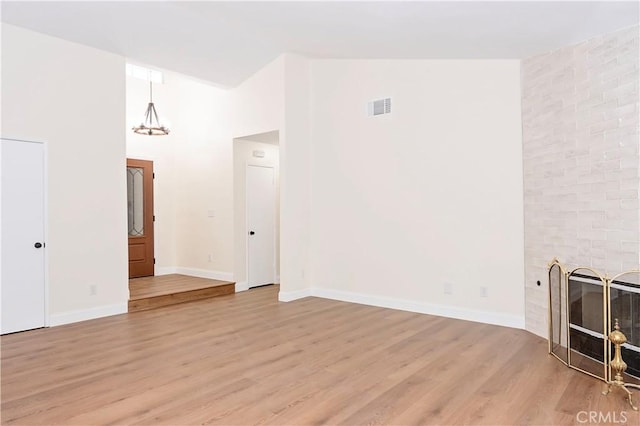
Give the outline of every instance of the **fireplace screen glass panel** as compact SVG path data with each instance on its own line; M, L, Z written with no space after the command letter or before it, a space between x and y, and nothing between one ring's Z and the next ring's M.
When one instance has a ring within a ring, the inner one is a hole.
M571 353L570 358L570 364L580 369L593 374L604 379L604 351L605 343L604 314L603 310L605 294L604 282L598 278L589 270L580 269L570 273L568 281L569 303L569 332Z
M612 281L610 290L611 310L611 315L612 327L615 319L618 319L620 329L625 335L628 341L623 345L622 352L622 356L627 365L626 373L636 379L640 379L640 273L636 272L631 272L617 277ZM629 380L633 382L637 382L637 380Z
M556 264L551 267L549 271L550 295L550 306L551 310L550 317L551 347L551 351L563 361L566 363L568 362L567 353L566 300L566 293L562 278L563 275L560 266Z

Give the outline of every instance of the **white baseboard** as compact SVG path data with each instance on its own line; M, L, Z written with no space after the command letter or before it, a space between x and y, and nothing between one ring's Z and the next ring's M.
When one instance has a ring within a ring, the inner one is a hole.
M312 288L311 293L313 296L336 300L413 312L471 321L520 329L524 329L525 325L524 316L520 316L486 311L473 310L464 308L398 299L367 295L363 294L330 289Z
M249 289L247 281L243 281L241 282L237 282L235 285L235 292L247 291Z
M400 310L433 315L470 321L503 326L520 329L525 329L525 321L524 316L520 316L487 311L482 311L450 306L433 304L400 299L382 297L338 290L319 288L311 288L302 290L287 292L279 292L279 301L288 302L301 298L311 296L354 303Z
M227 281L233 281L233 273L227 272L215 271L193 268L174 267L175 273L190 276L204 278L220 280Z
M279 284L280 282L280 275L276 275L274 284Z
M280 291L278 296L278 300L282 302L288 302L292 301L306 297L312 296L312 289L304 289L295 291L291 291L287 292Z
M159 267L155 269L154 275L157 276L167 275L172 274L176 274L176 267Z
M93 319L115 315L126 313L128 312L128 305L126 301L121 303L113 304L81 310L72 311L49 315L49 326L56 326L83 321Z

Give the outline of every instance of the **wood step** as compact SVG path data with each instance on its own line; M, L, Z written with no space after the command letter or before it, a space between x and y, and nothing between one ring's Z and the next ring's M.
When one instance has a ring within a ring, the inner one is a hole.
M130 297L128 304L128 312L134 312L156 308L235 293L235 283L231 282L174 274L160 276L138 278L129 280Z

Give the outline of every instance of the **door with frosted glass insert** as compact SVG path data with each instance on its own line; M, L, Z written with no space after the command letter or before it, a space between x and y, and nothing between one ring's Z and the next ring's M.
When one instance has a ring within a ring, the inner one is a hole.
M153 210L153 161L127 159L127 201L128 235L129 278L141 277L154 275L154 236L153 223L154 219Z

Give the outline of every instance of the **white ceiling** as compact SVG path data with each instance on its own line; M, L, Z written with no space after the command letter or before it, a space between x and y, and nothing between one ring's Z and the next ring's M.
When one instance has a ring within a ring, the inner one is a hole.
M639 1L611 2L456 2L452 1L406 2L395 1L379 2L187 2L18 2L2 1L2 21L123 55L131 60L183 73L223 86L235 86L283 52L294 52L315 57L340 58L442 59L449 58L524 58L639 23Z

